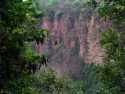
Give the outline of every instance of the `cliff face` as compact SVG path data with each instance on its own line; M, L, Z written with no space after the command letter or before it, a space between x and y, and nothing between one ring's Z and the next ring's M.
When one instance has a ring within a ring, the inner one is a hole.
M57 71L57 73L61 74L66 74L75 75L75 77L78 77L80 72L81 64L82 63L102 63L103 50L102 49L100 45L100 33L103 28L103 31L105 27L110 27L111 25L109 22L101 21L99 17L94 16L91 9L77 10L73 10L73 8L69 8L68 6L58 5L49 10L48 13L47 17L44 17L41 23L41 27L49 30L50 35L43 45L39 44L37 50L41 53L46 53L49 57L48 66L52 68Z

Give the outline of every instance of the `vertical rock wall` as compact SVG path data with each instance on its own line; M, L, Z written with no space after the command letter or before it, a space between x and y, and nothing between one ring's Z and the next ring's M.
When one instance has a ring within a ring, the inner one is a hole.
M79 77L80 73L81 63L102 63L103 61L102 62L103 51L100 45L100 31L105 27L110 27L110 24L108 22L100 21L99 17L94 16L91 9L84 9L84 11L73 11L71 8L62 6L56 6L49 11L48 12L48 16L42 19L44 20L41 23L41 27L49 30L50 35L43 45L38 45L39 47L38 51L41 53L44 53L48 55L49 57L49 59L48 66L52 68L59 74L64 75L62 74L67 74L72 76ZM103 22L105 23L100 23Z

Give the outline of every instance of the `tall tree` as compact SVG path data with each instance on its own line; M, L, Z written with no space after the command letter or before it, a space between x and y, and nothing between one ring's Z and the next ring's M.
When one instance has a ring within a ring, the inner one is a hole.
M34 72L37 68L38 63L39 63L43 62L40 56L34 51L33 50L30 44L34 43L32 42L36 42L38 43L43 42L44 38L46 34L46 30L40 30L36 28L37 20L35 17L36 16L35 11L33 8L33 4L32 0L24 0L26 1L18 0L1 0L0 3L0 89L2 89L7 83L10 80L18 79L23 74L28 74L28 73L33 71Z

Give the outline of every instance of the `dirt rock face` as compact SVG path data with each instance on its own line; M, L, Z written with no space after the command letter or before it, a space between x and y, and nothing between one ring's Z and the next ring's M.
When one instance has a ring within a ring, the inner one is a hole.
M43 18L43 19L41 22L41 28L48 29L50 34L43 45L41 44L37 45L37 49L39 53L44 53L48 55L49 57L48 66L55 70L59 75L63 75L65 74L73 76L77 78L79 77L81 69L81 65L83 62L86 63L95 63L99 64L103 62L102 60L103 56L103 50L100 45L100 35L101 31L104 31L105 27L109 27L111 26L110 22L100 21L102 20L98 17L93 15L93 13L91 9L84 9L84 11L78 10L80 11L73 10L72 8L61 6L60 5L54 7L48 11L48 16Z

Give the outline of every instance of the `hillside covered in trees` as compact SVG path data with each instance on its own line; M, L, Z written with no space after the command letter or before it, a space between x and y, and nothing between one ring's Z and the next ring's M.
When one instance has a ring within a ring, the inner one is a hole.
M125 94L125 37L125 26L125 0L1 0L0 3L0 94Z

